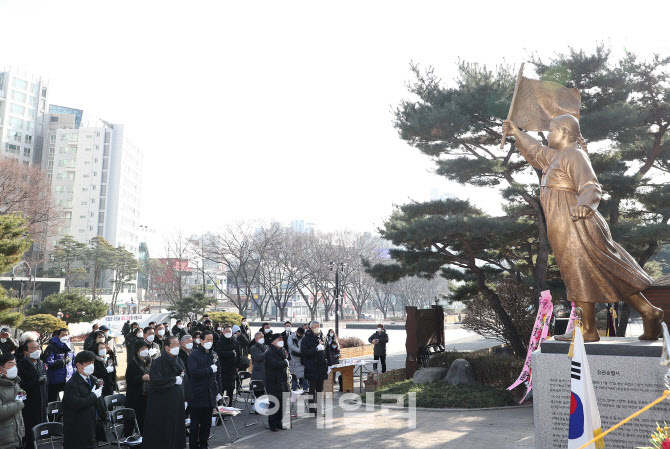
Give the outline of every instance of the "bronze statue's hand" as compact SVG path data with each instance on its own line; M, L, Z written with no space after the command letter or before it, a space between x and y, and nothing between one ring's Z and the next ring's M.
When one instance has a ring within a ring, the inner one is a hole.
M513 121L509 120L505 120L503 123L503 134L516 137L518 132L519 132L519 129Z
M580 219L590 218L594 213L592 209L588 206L584 205L578 205L570 208L571 217L574 223Z

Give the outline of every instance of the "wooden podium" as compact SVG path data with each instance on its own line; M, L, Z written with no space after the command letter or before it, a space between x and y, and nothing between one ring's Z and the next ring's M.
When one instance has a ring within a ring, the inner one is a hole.
M336 378L338 373L342 375L343 391L349 393L354 391L354 372L355 364L340 366L332 366L331 371L326 381L324 381L324 392L333 392Z

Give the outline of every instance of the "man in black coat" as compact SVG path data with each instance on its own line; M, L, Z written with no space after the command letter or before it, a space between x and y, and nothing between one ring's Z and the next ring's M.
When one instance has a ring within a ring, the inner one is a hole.
M309 382L309 395L310 413L316 413L317 396L323 392L323 383L328 377L328 365L325 353L325 340L320 330L320 323L314 320L310 325L310 329L306 331L301 343L302 360L305 368L305 377Z
M382 323L377 326L377 331L369 337L368 341L374 345L374 360L380 360L381 364L381 372L384 373L386 372L386 346L389 341L388 335L385 331Z
M266 390L270 396L274 397L273 402L276 401L278 408L268 419L269 426L271 431L275 432L283 429L282 425L283 407L283 393L289 392L288 377L288 370L289 362L283 348L284 344L281 334L274 334L272 343L269 346L265 358L265 362Z
M284 348L288 348L288 337L289 339L292 333L292 326L290 321L286 321L284 325L284 330L281 334L282 337L284 341Z
M18 342L11 337L9 328L2 328L0 331L0 354L13 354L18 348Z
M264 322L259 330L259 332L263 333L266 344L270 344L268 343L273 340L272 336L273 332L269 323L265 322Z
M171 331L172 335L177 336L181 339L183 336L187 334L186 330L184 328L183 321L181 320L177 320L176 324L172 327Z
M40 358L41 353L39 343L31 339L27 339L23 345L23 350L24 357L17 363L18 369L18 374L21 380L19 386L26 391L27 398L24 402L24 407L22 411L24 422L26 429L26 447L33 447L33 435L31 430L34 426L47 421L46 410L47 405L46 366Z
M92 345L95 341L96 334L98 330L99 326L98 324L93 324L92 327L92 331L86 338L84 342L83 349L86 350L90 350Z
M221 383L219 384L222 392L232 400L236 383L236 377L239 370L240 362L240 347L238 342L232 338L232 327L226 326L223 330L223 334L216 343L214 348L220 359L221 371Z
M220 390L221 380L221 367L215 352L211 350L213 343L213 336L211 332L206 331L201 334L201 345L192 351L188 359L188 368L191 379L191 398L189 402L189 409L191 419L189 441L189 449L207 449L213 409L221 398Z
M96 403L102 394L102 388L97 385L98 379L92 376L94 365L95 355L89 351L81 351L75 357L74 361L76 372L65 385L63 399L63 416L64 432L63 449L86 449L95 447L96 443L97 415Z
M185 431L185 406L184 384L186 375L185 368L178 355L179 351L179 341L176 337L172 336L166 339L165 345L159 357L153 360L150 371L150 382L142 446L148 449L184 448L186 444Z

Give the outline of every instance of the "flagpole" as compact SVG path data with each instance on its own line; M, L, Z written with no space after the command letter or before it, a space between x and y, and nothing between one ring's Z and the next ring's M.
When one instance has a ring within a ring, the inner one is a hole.
M585 449L591 444L605 437L606 435L620 427L654 406L661 402L667 398L670 398L670 390L663 391L663 396L660 397L637 412L636 412L612 427L578 448L579 449Z
M521 80L525 62L522 62L520 68L515 86L512 100L508 114L507 120L511 120L513 113L515 102L517 95L518 88ZM501 144L500 145L500 149L503 149L507 135L505 131L502 136Z

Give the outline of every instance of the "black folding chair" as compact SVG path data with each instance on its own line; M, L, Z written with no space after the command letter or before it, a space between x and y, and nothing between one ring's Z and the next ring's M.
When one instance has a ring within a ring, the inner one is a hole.
M141 445L142 439L139 427L136 418L135 411L130 408L120 408L110 412L110 417L111 425L114 436L114 441L111 441L110 444L117 444L118 449L120 449L122 445L129 447L137 447ZM120 426L123 430L126 422L130 422L134 424L133 433L129 436L125 438L120 438L117 429Z
M254 398L254 404L256 400L256 393L261 391L264 393L261 395L268 395L264 385L264 382L260 380L251 380L249 384L249 388ZM251 424L247 424L250 415L252 410L248 410L247 407L248 412L247 416L245 420L245 427L249 427L249 426L257 424L259 419L260 414L257 414L255 422ZM264 422L262 418L260 418L266 429L270 427Z
M249 385L244 386L243 381L251 378L251 373L247 371L239 371L237 374L238 383L238 387L235 396L235 400L231 403L234 404L243 396L245 396L245 410L248 411L249 404L253 399L253 391L250 390Z
M117 408L125 408L126 400L126 396L123 394L114 394L103 397L103 401L105 408L108 413L112 411Z
M62 401L54 401L49 403L48 404L46 410L47 418L47 422L62 422Z
M54 438L63 438L63 424L59 422L47 422L34 426L32 429L34 441L34 449L38 449L39 442L44 440L49 439L51 444L52 449L55 449L54 442Z

